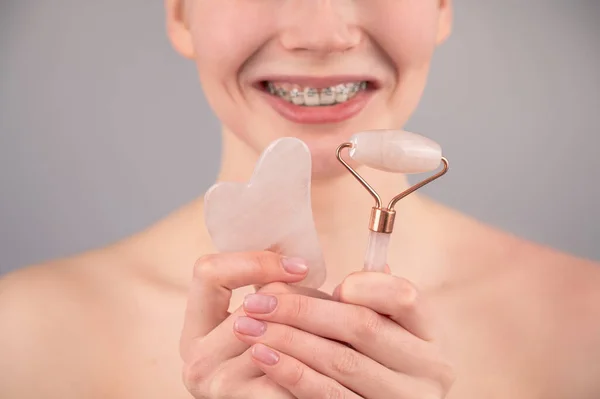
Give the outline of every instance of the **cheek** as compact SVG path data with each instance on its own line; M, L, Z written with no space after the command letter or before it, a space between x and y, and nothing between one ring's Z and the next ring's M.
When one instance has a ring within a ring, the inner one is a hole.
M218 80L236 74L246 60L253 55L268 38L270 33L268 26L261 22L267 21L263 9L254 5L234 0L197 0L191 11L190 25L196 54L195 58L202 80Z
M275 28L268 24L278 19L268 14L273 13L272 9L264 8L269 2L256 3L243 0L195 0L189 13L190 25L195 53L195 62L200 83L206 99L212 110L224 125L241 136L246 136L246 126L241 122L246 118L240 118L240 103L244 103L240 97L239 82L239 73L244 65L273 35Z
M379 45L390 60L402 73L428 66L435 48L438 24L439 10L437 6L437 1L427 0L379 0L382 4L378 7L374 7L369 11L372 23L369 30L373 36L374 41Z

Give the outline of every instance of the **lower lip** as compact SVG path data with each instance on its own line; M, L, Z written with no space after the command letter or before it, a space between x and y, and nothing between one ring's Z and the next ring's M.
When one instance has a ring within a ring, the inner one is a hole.
M343 103L327 106L302 106L294 104L280 97L271 94L263 90L261 90L267 101L281 116L295 123L304 124L328 124L339 123L349 119L361 112L371 98L373 93L371 88L366 90L361 90L351 99Z

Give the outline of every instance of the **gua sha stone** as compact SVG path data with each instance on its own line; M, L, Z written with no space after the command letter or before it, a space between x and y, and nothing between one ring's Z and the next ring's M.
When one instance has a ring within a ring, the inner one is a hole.
M217 250L221 252L237 252L271 250L284 256L301 258L306 261L309 268L308 276L296 285L314 288L318 288L325 282L326 272L324 261L313 218L311 204L311 154L305 143L298 139L287 137L274 141L262 154L248 183L229 182L220 182L211 187L204 196L206 227Z

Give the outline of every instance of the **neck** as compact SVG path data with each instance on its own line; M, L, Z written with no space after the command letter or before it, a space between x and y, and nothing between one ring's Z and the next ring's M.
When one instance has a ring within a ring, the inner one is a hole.
M368 233L368 222L371 209L375 204L374 199L352 175L344 170L340 176L326 180L313 180L311 189L312 197L312 211L328 270L328 278L325 289L333 287L341 282L346 275L362 268ZM445 280L439 259L432 258L431 246L441 237L432 213L433 205L415 192L399 202L396 206L396 221L389 248L388 261L394 274L408 278L421 287L435 287ZM218 177L218 181L247 181L251 175L259 155L252 149L233 135L226 132L224 138L221 170ZM410 186L405 176L384 172L362 167L359 172L363 177L380 195L384 204L396 195Z

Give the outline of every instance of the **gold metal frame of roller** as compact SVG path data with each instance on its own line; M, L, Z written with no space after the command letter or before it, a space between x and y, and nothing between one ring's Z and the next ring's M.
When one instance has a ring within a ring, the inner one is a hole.
M369 230L382 233L392 233L395 217L395 212L394 208L397 202L420 188L444 175L448 171L449 167L448 161L445 157L441 157L441 161L444 165L442 170L434 175L414 185L397 195L391 200L386 208L382 207L382 201L379 195L368 182L363 179L341 156L341 151L345 148L352 148L353 144L348 142L340 145L336 151L336 157L349 171L367 190L374 198L376 202L376 206L372 208L369 224Z

